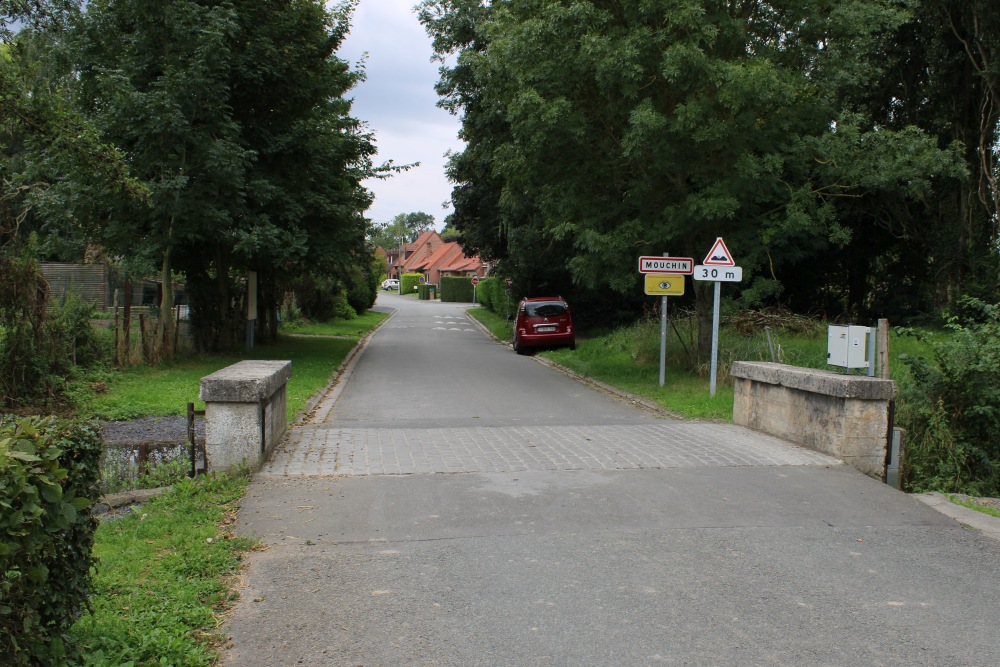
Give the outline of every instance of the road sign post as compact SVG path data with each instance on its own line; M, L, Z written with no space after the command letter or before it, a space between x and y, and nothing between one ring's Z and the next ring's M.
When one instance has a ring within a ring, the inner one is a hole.
M473 295L473 305L476 305L477 301L476 300L476 293L477 287L479 280L478 276L473 276L471 280L472 285L474 290Z
M670 257L669 253L664 253L662 257L652 256L640 256L639 261L639 272L644 274L644 287L646 295L659 295L661 299L660 365L659 372L659 386L663 387L665 383L665 368L668 295L684 295L684 276L692 273L694 265L693 258Z
M717 380L721 283L726 282L740 282L742 278L742 268L737 266L722 237L717 237L716 241L703 261L701 265L694 266L692 276L694 280L712 281L714 285L711 365L710 380L710 396L714 397L716 392Z

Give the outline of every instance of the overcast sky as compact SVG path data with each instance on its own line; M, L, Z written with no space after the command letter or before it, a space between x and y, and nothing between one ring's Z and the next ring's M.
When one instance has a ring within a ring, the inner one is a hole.
M441 230L445 216L452 211L450 201L451 185L444 175L445 153L449 150L461 150L462 144L457 137L460 120L435 105L438 99L434 89L438 76L438 63L431 61L431 42L412 9L419 0L361 0L354 15L350 32L338 55L354 66L367 51L366 71L368 79L348 94L354 98L353 116L367 123L374 132L379 153L375 160L377 164L391 160L397 164L421 163L418 167L386 180L375 180L364 183L375 195L375 202L365 215L377 223L386 222L398 214L421 211L434 216L437 228Z

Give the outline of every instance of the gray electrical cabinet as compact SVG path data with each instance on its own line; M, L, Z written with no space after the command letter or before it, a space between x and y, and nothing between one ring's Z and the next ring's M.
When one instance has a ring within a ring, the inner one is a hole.
M872 329L868 327L849 325L830 325L828 336L828 365L850 369L870 367L870 362L868 358L868 338L873 335Z

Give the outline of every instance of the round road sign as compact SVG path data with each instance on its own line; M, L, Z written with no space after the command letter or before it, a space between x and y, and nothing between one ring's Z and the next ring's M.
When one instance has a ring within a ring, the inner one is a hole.
M475 286L478 284L479 280L480 279L476 276L473 276L471 280L472 285Z

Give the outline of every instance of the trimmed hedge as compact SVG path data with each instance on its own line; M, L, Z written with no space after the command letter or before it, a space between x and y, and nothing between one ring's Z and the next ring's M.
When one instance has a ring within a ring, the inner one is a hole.
M517 304L507 287L504 279L497 277L482 278L477 286L477 300L480 304L501 317L511 317Z
M420 284L420 278L424 275L420 273L404 273L400 280L400 289L399 294L402 295L411 294L417 291Z
M68 651L63 635L82 614L92 589L91 568L94 562L92 552L96 522L89 509L99 493L99 462L104 445L96 422L66 421L53 418L26 418L0 417L0 653L9 665L64 665Z
M472 302L473 298L473 286L470 278L458 276L442 276L441 281L440 293L439 297L442 302Z

